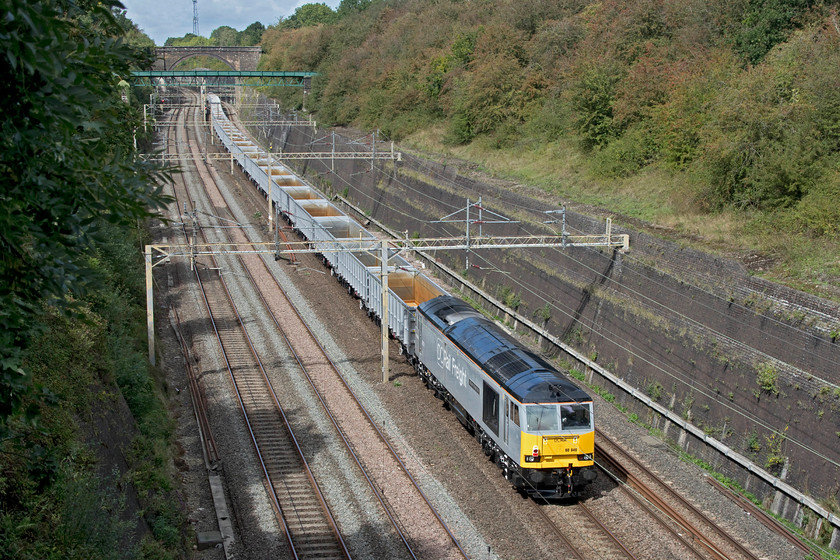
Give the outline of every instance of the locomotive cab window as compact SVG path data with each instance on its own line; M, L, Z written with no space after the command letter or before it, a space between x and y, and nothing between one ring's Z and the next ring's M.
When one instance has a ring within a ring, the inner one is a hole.
M550 405L530 405L526 407L526 414L527 428L529 432L552 431L558 431L558 419L557 405L552 404Z
M511 420L517 427L520 426L519 413L519 406L513 402L509 402L509 417Z
M564 404L560 405L561 415L561 424L563 429L576 429L589 428L591 424L590 409L588 404Z

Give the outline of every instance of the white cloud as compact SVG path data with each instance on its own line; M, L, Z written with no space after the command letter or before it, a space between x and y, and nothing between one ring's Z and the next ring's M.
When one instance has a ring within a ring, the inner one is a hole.
M207 38L218 27L226 25L241 31L254 22L258 21L267 26L275 24L281 17L287 17L294 13L296 8L309 2L297 0L198 0L199 33ZM193 0L121 0L127 11L127 16L135 23L160 46L170 37L181 37L193 31ZM337 7L341 0L319 0L333 8Z

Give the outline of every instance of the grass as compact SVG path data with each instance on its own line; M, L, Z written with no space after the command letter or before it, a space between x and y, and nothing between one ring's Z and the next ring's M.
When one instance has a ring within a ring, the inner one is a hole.
M404 140L405 147L437 160L455 159L474 163L478 170L496 178L535 187L545 192L549 204L589 205L606 209L616 214L614 221L638 229L640 220L650 233L677 241L683 245L728 257L757 252L767 257L760 270L750 270L753 275L840 302L840 240L828 238L813 239L786 228L784 210L776 215L731 209L708 214L697 207L694 194L701 189L687 175L652 166L627 178L606 178L598 174L596 159L581 152L574 141L567 139L533 145L496 149L490 137L479 137L466 146L448 146L443 143L445 130L440 124L414 133Z

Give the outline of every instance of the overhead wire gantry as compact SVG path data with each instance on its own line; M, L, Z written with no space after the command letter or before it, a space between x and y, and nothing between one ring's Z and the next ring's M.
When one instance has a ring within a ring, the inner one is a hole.
M612 235L611 222L608 218L605 234L601 235L558 235L512 236L446 237L437 238L403 239L397 238L359 242L355 241L347 248L347 240L325 241L283 241L284 249L277 238L272 242L235 242L168 244L154 244L146 245L144 254L146 282L147 310L147 328L150 363L155 364L154 331L153 268L162 262L168 262L173 258L188 258L193 267L197 257L204 256L251 254L269 254L278 259L285 254L316 254L326 252L358 252L362 250L380 253L383 316L388 317L388 274L394 267L388 267L389 258L400 251L409 250L418 252L450 250L505 249L586 247L616 248L622 251L629 250L629 234ZM388 321L382 321L382 381L388 382Z

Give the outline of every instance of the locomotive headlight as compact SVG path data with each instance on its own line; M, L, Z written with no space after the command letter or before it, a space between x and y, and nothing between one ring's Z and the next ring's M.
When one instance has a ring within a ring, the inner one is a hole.
M585 453L587 454L582 454L578 455L578 460L581 461L592 461L593 459L593 454L589 453Z
M537 445L533 445L533 450L531 455L526 455L525 458L525 462L539 462L540 460L539 448Z

